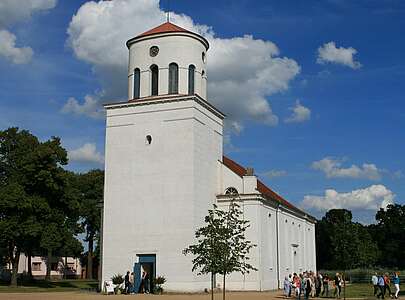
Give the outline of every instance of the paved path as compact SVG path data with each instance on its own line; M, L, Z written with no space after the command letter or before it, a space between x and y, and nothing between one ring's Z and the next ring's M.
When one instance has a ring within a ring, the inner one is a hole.
M130 295L132 296L124 295L108 295L110 296L96 294L73 292L54 292L52 293L0 293L0 300L77 300L109 300L122 299L147 300L151 299L158 300L211 300L210 294L193 294L171 295ZM269 300L276 299L280 300L284 298L280 292L228 292L226 298L228 300ZM214 296L214 300L222 300L222 294L217 292Z

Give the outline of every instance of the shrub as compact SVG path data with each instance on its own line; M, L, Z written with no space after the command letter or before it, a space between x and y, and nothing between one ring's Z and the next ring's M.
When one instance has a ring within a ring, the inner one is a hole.
M161 294L163 293L163 289L162 285L166 282L166 278L163 276L159 276L155 278L154 277L155 291L156 293Z

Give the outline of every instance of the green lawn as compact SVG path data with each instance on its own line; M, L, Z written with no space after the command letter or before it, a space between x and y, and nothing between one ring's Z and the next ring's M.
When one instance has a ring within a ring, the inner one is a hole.
M30 283L24 283L20 285L16 288L9 287L7 283L0 282L0 292L51 292L74 291L95 291L98 286L98 281L94 280L60 280L54 281L36 280Z
M376 299L373 294L374 288L373 290L373 286L370 284L364 283L357 283L353 284L347 284L346 287L346 293L345 291L346 298L355 298L372 299ZM329 296L333 298L334 292L333 290L329 292ZM342 292L341 297L343 300L344 294L344 290L342 287ZM393 293L395 290L394 286L392 284L391 289ZM400 291L400 295L404 297L405 293L404 292ZM390 299L387 292L385 299Z

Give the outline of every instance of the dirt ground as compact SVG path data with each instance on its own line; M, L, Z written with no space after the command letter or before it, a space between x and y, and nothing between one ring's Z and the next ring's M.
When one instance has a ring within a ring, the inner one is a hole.
M133 298L136 300L146 300L150 299L159 300L210 300L210 294L199 294L177 295L162 295L158 296L154 295L130 295L132 296L124 295L106 295L72 292L54 292L52 293L0 293L0 300L77 300L102 300L127 299ZM226 300L258 300L285 299L280 292L229 292L226 296ZM222 294L216 293L213 299L218 300L222 299Z

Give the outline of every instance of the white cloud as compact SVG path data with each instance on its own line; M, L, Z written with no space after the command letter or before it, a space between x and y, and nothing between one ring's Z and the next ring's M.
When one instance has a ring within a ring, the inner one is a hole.
M330 63L341 64L349 67L353 69L357 69L362 66L359 62L354 60L354 56L358 51L352 47L347 48L341 47L336 47L335 42L331 41L318 48L318 54L317 63L321 64Z
M102 108L99 103L99 97L92 95L86 95L82 104L77 100L73 97L69 98L61 110L62 113L71 113L79 115L85 115L95 119L99 119L104 118L105 114L104 110Z
M313 162L311 166L313 169L323 171L328 178L360 178L374 180L380 180L382 175L381 174L382 170L378 169L375 164L371 164L365 163L361 166L353 165L347 168L342 167L342 160L336 159L330 157L326 157L321 160Z
M299 100L297 100L294 107L292 107L288 108L292 111L292 115L284 120L287 123L299 123L304 122L310 120L311 116L311 110L308 108L302 105Z
M7 26L19 21L24 21L31 17L31 15L37 12L54 8L57 4L57 0L0 0L0 26Z
M287 171L283 170L272 170L265 172L261 174L261 175L270 179L278 177L282 177L287 175Z
M50 9L56 6L57 0L25 0L21 1L15 0L0 0L0 57L2 56L15 64L25 64L31 61L34 52L31 47L16 47L16 36L4 28L20 21L25 21L30 18L32 14L36 12Z
M83 146L76 149L70 150L68 152L68 156L70 161L84 162L91 163L104 164L104 158L102 154L96 150L96 145L93 143L85 143Z
M28 63L31 59L33 54L33 50L29 47L16 47L16 36L8 31L6 30L0 30L0 57L2 56L6 59L16 64L23 64Z
M274 43L253 38L249 35L224 39L216 37L212 29L208 26L195 24L191 18L183 14L170 13L172 22L180 26L201 34L209 40L211 46L208 55L208 72L209 82L208 86L209 100L220 109L226 113L230 122L238 122L238 129L242 128L241 123L246 120L252 120L274 126L278 123L278 118L273 112L267 98L273 94L287 90L290 82L300 72L300 68L295 60L280 56L280 51ZM81 6L72 19L68 29L68 43L78 58L92 64L95 73L100 79L104 94L103 99L114 99L125 98L127 62L128 51L125 46L125 41L165 21L165 13L160 9L158 0L114 0L110 1L88 2Z
M321 212L333 209L340 209L342 208L352 210L368 210L375 211L381 208L386 208L388 204L393 204L394 202L395 194L383 185L372 185L363 189L359 189L344 193L340 193L333 189L329 189L325 190L325 194L322 196L309 195L305 196L301 204L305 209L313 209Z

